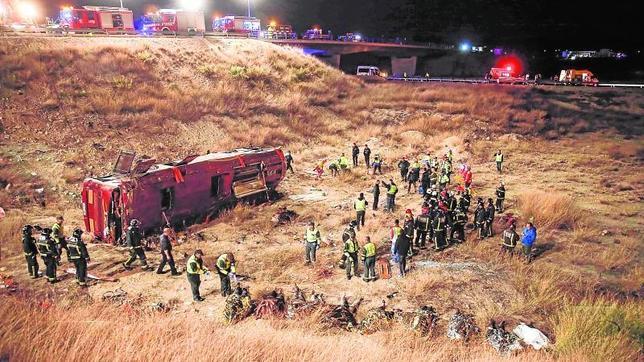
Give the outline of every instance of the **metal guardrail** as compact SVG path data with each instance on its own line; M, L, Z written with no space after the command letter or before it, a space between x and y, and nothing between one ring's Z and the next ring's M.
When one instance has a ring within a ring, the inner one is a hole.
M389 77L385 79L390 81L413 82L461 83L474 84L492 84L515 85L534 85L557 86L566 86L577 87L581 86L586 87L594 87L589 85L573 85L550 81L539 81L541 82L530 81L510 83L511 82L502 82L498 83L495 81L490 81L483 79L442 78L422 77ZM598 87L623 88L637 88L644 89L644 84L626 83L600 83L595 86Z

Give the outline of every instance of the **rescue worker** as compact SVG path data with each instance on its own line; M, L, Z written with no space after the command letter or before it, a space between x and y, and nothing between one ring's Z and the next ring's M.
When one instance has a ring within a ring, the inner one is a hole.
M397 239L403 234L403 230L400 226L400 222L397 218L394 222L394 226L390 229L391 247L391 251L392 257L396 260L395 246Z
M421 176L421 193L424 194L428 191L431 185L431 171L426 167L423 172Z
M496 209L499 213L503 213L504 211L505 188L504 184L505 183L501 182L500 183L496 190L496 206L495 204Z
M450 230L450 240L458 242L463 242L465 239L465 226L468 220L467 215L462 208L457 208L455 211L452 226ZM454 238L454 234L458 233L458 238Z
M373 174L375 175L377 171L381 176L382 174L382 159L379 154L376 154L374 158L374 161L372 165L373 169Z
M403 157L398 163L398 168L399 168L402 181L407 181L407 177L409 169L410 164L406 157Z
M488 205L486 211L487 222L486 223L487 228L486 231L486 236L488 237L492 237L493 235L493 228L495 213L495 208L493 204L493 201L490 197L488 200Z
M64 235L63 225L64 221L63 216L57 216L56 221L51 228L52 232L51 236L55 243L58 252L58 256L62 254L62 249L66 249L66 239Z
M367 282L371 281L375 281L376 277L375 268L376 257L376 253L377 249L375 244L371 240L368 235L365 239L366 243L363 247L363 253L364 269L363 280Z
M348 158L346 157L344 153L342 153L338 161L339 165L341 170L345 171L348 170L349 164Z
M56 244L51 237L52 230L48 228L43 228L36 244L38 251L46 267L46 274L48 282L53 284L57 282L56 271L58 264L60 261L60 255L56 247Z
M395 207L395 198L398 191L397 185L394 183L393 179L389 179L390 183L388 184L383 181L383 185L387 190L387 204L385 210L386 211L393 212Z
M410 165L410 169L407 177L408 183L408 193L412 192L417 192L417 182L419 181L420 177L421 164L420 163L416 158L413 163Z
M286 163L287 171L291 170L291 173L294 173L293 166L292 168L293 159L292 155L290 151L286 151L288 152L285 155L285 159Z
M415 223L413 214L410 208L406 210L405 218L403 226L403 233L409 241L410 245L410 257L414 254L413 246Z
M356 143L354 143L352 149L352 156L353 166L356 167L357 167L359 162L359 158L360 150Z
M450 164L450 166L453 162L453 153L451 149L449 149L446 155L447 159L447 160Z
M138 257L140 260L141 266L143 270L148 270L149 268L144 250L142 244L143 236L139 228L140 223L137 219L133 219L130 221L130 225L127 231L126 236L127 245L130 250L130 257L123 265L127 270L131 269L131 265Z
M186 269L187 278L190 284L193 300L200 302L204 300L204 298L200 296L200 292L199 290L201 282L201 278L200 275L203 274L209 275L210 273L208 269L204 265L203 257L205 253L198 249L189 258L187 262Z
M380 182L381 181L377 180L372 190L373 196L373 209L375 212L378 208L378 205L380 193Z
M363 151L364 158L367 169L370 167L370 159L371 151L367 144L365 144Z
M315 226L315 222L311 221L305 233L305 256L306 260L305 264L309 264L316 261L316 252L320 245L320 234L319 230Z
M463 175L464 182L464 186L468 189L471 185L473 176L470 166L467 166L466 170Z
M462 195L463 200L463 204L464 210L466 213L468 212L471 204L471 190L469 187L465 187L465 188Z
M400 271L400 276L403 277L406 275L406 263L408 255L411 250L411 242L409 238L402 232L396 240L394 247L394 253L397 257Z
M421 249L426 249L426 238L428 233L430 232L432 220L429 214L430 209L427 207L423 207L423 213L416 217L415 223L416 235L415 242L415 246ZM423 206L427 205L426 202Z
M236 273L235 258L233 253L224 253L217 258L216 264L216 268L220 279L221 287L221 296L226 297L232 293L231 284L231 279L236 281Z
M68 240L67 247L67 255L68 261L74 264L76 271L76 281L79 286L83 287L87 286L86 280L87 278L87 268L90 258L85 244L82 239L83 232L81 228L76 228L73 232L72 237Z
M439 181L439 189L442 190L449 184L450 180L449 176L447 173L443 172L440 177Z
M484 207L482 202L479 202L474 212L474 216L475 226L478 230L479 239L483 239L485 237L487 230L487 226L486 224L488 219L487 216L486 211Z
M358 275L358 255L359 247L356 236L354 228L356 224L353 220L349 225L347 229L343 234L342 238L344 242L343 257L344 265L346 272L347 279L350 280L352 276L351 273L353 268L353 275L356 276Z
M37 255L38 251L35 238L33 236L33 225L25 225L22 229L22 239L23 251L27 264L29 276L34 279L39 277L39 265L37 259Z
M440 214L434 221L433 227L434 239L435 250L438 251L443 249L447 246L446 237L446 219L444 214Z
M331 175L334 177L338 175L339 175L339 170L338 161L336 160L331 160L328 166L331 172Z
M502 166L504 161L504 157L500 150L498 150L496 154L494 156L496 164L497 170L500 173L502 173Z
M522 240L521 238L523 252L526 262L526 263L530 263L533 259L532 250L533 245L536 240L537 236L537 230L531 222L528 222L523 231Z
M163 269L167 263L170 267L171 275L174 276L181 274L176 271L175 262L172 253L172 228L165 227L160 238L160 245L161 261L157 269L156 273L161 274L165 273Z
M502 246L500 252L501 255L509 254L511 258L514 254L515 248L519 239L519 235L516 232L516 227L514 223L509 226L510 227L503 232L502 237Z
M359 230L362 225L364 228L366 209L368 203L364 197L364 193L360 193L358 198L354 203L354 208L356 212L356 218L357 230Z

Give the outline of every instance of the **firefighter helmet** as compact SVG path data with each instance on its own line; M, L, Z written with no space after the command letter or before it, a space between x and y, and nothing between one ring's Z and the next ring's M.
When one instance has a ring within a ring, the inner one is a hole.
M43 235L50 235L52 233L52 229L50 228L42 228L41 233Z
M138 227L140 225L140 221L137 219L132 219L130 222L130 226L134 227Z
M353 220L349 223L349 227L351 228L355 228L357 226L357 222L354 220Z
M33 230L33 226L31 225L24 225L22 229L22 231L24 235L29 235L31 234Z
M81 237L83 233L83 230L79 228L75 228L73 232L73 236L80 240Z

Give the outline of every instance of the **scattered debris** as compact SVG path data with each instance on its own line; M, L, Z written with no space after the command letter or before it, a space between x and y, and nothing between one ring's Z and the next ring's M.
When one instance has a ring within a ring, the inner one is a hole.
M323 306L327 304L326 303L322 294L313 292L310 301L307 301L303 291L295 284L293 291L294 296L288 304L287 309L287 319L293 319L300 316L310 315L314 311Z
M510 332L505 331L505 321L503 321L497 326L495 321L491 320L486 334L486 338L490 345L496 350L500 353L504 355L508 355L514 351L522 349L522 347L517 336Z
M117 304L121 305L126 303L128 293L121 288L118 288L117 290L105 292L102 297L103 302L104 301L108 301Z
M238 285L235 289L232 294L227 297L225 302L224 315L226 322L231 323L235 323L247 317L253 313L254 307L248 288L243 288Z
M18 289L18 282L17 284L12 276L0 274L0 279L1 283L0 284L0 288L5 289L9 292L16 292Z
M93 274L87 273L87 278L99 281L116 282L120 279L107 276L99 276L95 274ZM68 274L75 275L76 273L76 269L74 268L68 268L64 271Z
M375 308L371 308L367 313L364 319L360 323L358 327L359 332L363 334L371 334L388 327L395 316L395 311L386 311L386 304L384 300L381 306Z
M350 306L346 297L342 297L342 305L332 306L322 319L322 323L329 328L337 328L352 331L356 328L358 324L355 317L356 312L363 300L363 298L359 299L353 306Z
M546 348L549 346L550 342L547 336L545 336L540 330L531 327L523 323L514 328L513 332L516 336L520 338L522 342L533 347L535 350L539 350L542 348Z
M333 267L327 267L325 268L319 269L316 274L318 279L327 279L333 276Z
M411 324L411 329L422 336L427 336L431 334L435 327L439 318L438 314L433 307L429 306L423 306L414 311L414 317Z
M447 335L449 339L456 340L464 340L466 343L471 336L480 332L480 329L476 325L474 319L472 315L462 313L460 310L457 310L453 316L449 319L447 330Z
M315 202L325 200L327 196L327 193L320 189L316 188L310 188L306 193L294 195L288 195L290 200L303 202L301 201Z
M255 309L255 315L256 319L284 318L287 312L287 308L284 295L281 289L277 289L263 296L256 302Z
M271 220L274 224L275 226L287 224L293 221L294 221L297 216L297 214L295 211L289 210L285 207L280 207L276 213L273 216Z
M612 234L609 230L605 229L603 231L602 229L601 236L607 236Z

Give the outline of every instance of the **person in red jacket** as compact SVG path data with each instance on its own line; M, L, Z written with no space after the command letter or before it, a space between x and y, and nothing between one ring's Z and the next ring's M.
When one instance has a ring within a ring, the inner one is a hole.
M469 166L467 166L467 168L464 174L464 183L466 187L470 187L470 186L472 182L472 174L471 167Z

